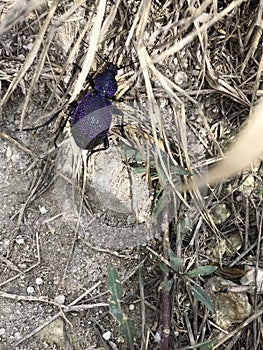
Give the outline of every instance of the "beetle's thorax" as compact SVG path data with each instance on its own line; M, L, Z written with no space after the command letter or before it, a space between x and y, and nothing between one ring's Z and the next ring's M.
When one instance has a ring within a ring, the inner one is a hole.
M99 74L95 79L95 83L94 90L98 93L105 96L110 98L114 96L117 90L117 83L115 77L117 73L117 69L115 65L111 65L107 67L105 71Z

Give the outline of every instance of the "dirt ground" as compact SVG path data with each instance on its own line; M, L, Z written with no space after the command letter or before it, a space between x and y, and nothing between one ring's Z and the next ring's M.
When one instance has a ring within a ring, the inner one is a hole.
M78 1L31 1L27 2L11 1L0 2L0 81L1 85L0 152L0 350L33 350L47 349L79 350L98 349L259 349L263 348L262 321L263 246L262 241L262 166L260 160L235 178L188 193L178 193L177 188L193 175L203 174L222 158L224 149L233 141L253 104L261 94L262 27L258 23L262 16L262 6L252 1L190 3L169 1ZM95 52L119 66L117 78L119 101L113 102L122 113L114 115L109 136L110 148L87 157L88 152L78 149L71 135L69 121L54 145L54 139L61 118L68 116L68 104L83 70L74 75L74 63L88 68L85 56L92 46L90 73L93 77L108 66ZM114 316L110 310L111 287L116 288L123 318L134 321L134 345L130 343L118 327L119 308ZM42 124L54 113L58 117L43 128L24 132L18 129ZM119 276L112 287L109 282L109 269L116 268ZM84 39L74 46L83 33ZM96 38L96 24L100 35ZM124 290L118 295L120 284ZM154 67L147 57L154 60Z

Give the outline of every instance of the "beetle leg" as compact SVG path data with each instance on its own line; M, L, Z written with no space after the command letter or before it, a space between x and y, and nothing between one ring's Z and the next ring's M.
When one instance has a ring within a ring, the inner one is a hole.
M65 127L68 120L70 116L69 114L65 119L65 120L62 119L58 128L57 134L56 135L54 139L54 145L56 149L57 147L57 146L56 142L59 136L62 132Z
M90 151L87 157L87 162L88 160L93 153L94 155L94 153L107 150L109 147L109 142L108 137L107 135L104 139L104 141L103 148L93 149Z
M109 148L109 143L108 136L106 136L104 140L104 148L105 150Z
M122 102L125 100L122 98L116 98L116 96L113 96L109 97L107 96L106 95L107 99L118 102Z
M88 81L92 88L93 90L95 87L95 83L91 75L89 73L86 78L87 82Z

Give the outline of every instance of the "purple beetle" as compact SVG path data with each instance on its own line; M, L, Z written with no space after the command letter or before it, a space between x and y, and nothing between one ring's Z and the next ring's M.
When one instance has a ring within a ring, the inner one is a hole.
M85 93L71 113L71 131L74 139L79 148L87 150L92 150L97 146L104 143L104 149L108 148L108 133L111 125L113 110L112 100L117 90L116 73L117 75L117 66L113 64L108 64L105 70L96 76L94 81L89 79L94 91Z
M104 71L96 76L94 80L88 77L88 79L93 89L93 91L84 92L84 94L78 103L74 103L75 107L71 111L70 115L64 120L54 140L54 144L56 145L57 138L65 126L69 117L71 117L71 131L74 139L79 148L89 150L93 153L94 148L103 143L104 145L104 149L108 148L108 133L111 125L114 108L112 104L112 101L117 90L117 83L116 78L118 66L108 62ZM35 127L25 128L21 130L26 131L35 130L47 125L56 118L62 109L61 109L49 119L43 124ZM99 151L103 149L98 149L94 151Z

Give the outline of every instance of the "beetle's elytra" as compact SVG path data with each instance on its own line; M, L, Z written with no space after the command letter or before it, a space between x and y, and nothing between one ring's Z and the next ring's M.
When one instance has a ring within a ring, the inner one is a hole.
M108 144L108 134L111 124L113 111L112 100L117 90L116 73L117 75L117 66L113 64L108 64L105 70L96 76L94 82L90 81L93 87L93 92L87 92L81 99L71 114L71 129L72 135L76 143L81 149L90 150L104 142L104 148L107 148Z

